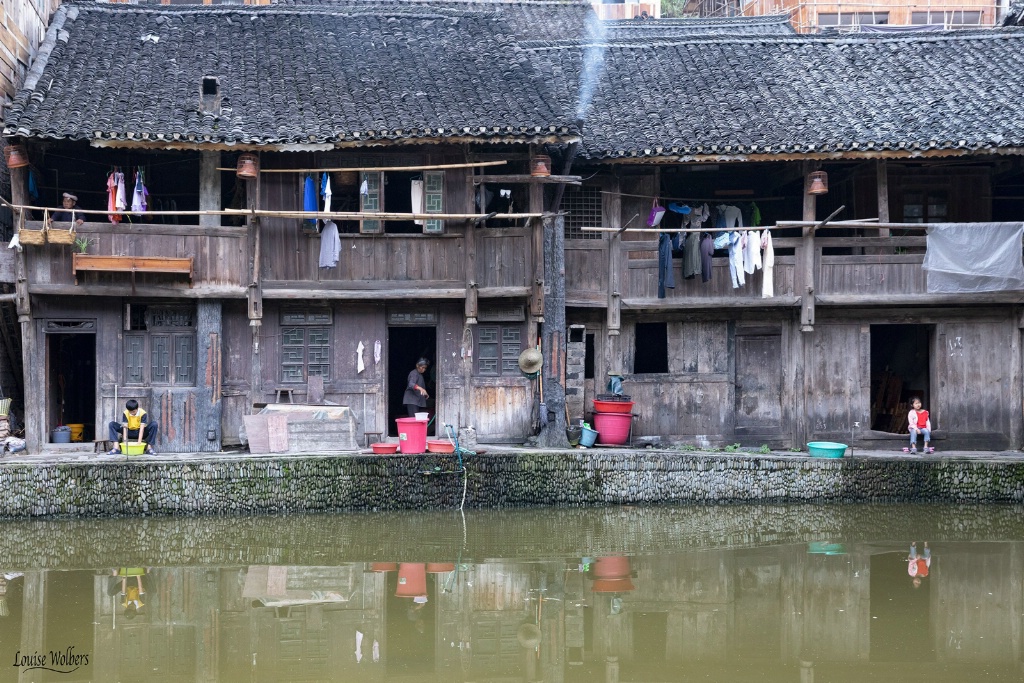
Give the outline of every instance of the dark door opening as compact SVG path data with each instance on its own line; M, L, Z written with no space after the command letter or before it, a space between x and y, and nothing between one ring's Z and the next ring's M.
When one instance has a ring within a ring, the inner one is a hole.
M904 552L876 554L871 557L870 572L870 661L926 662L935 660L935 652L931 629L930 596L931 576L909 576L908 567L909 542L908 550Z
M436 328L432 326L419 327L405 326L388 327L388 421L388 433L394 437L398 434L395 419L401 417L407 417L407 411L403 403L403 399L409 373L414 370L418 358L425 358L431 363L424 375L428 395L426 411L433 417L436 412L437 369L436 364Z
M871 348L871 426L873 430L892 433L905 433L907 429L907 415L912 397L919 397L926 409L930 407L930 346L933 329L932 325L906 325L889 324L870 326Z
M387 675L433 674L435 667L436 604L438 600L438 574L426 574L426 596L414 597L400 597L396 595L398 587L398 572L388 572L385 629Z
M61 425L84 424L83 440L91 440L103 431L94 424L96 417L96 339L94 334L47 334L47 378L48 426L50 430Z

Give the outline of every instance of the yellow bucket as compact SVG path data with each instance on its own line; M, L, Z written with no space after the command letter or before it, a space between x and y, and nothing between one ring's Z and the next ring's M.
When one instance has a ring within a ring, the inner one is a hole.
M70 423L66 425L70 428L71 435L70 437L72 442L81 442L84 438L84 424L80 423Z

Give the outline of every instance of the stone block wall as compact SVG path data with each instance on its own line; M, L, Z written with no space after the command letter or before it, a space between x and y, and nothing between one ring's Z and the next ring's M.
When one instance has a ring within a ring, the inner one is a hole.
M466 459L465 502L466 508L579 507L621 504L760 502L859 502L863 501L1024 502L1024 462L1007 461L882 459L877 457L822 460L799 456L695 455L675 452L590 450L562 452L493 453ZM116 462L0 465L0 517L127 516L345 510L457 510L463 498L463 476L450 456L270 456L234 458L218 457L174 460L157 457Z

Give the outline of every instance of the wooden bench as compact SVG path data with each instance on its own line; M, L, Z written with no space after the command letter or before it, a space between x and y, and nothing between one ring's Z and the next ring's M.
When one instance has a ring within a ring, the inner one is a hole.
M133 286L135 273L162 273L187 275L189 279L189 287L193 286L193 257L122 256L111 256L74 253L73 258L73 270L75 277L75 283L78 284L78 273L83 272L127 272L132 274Z

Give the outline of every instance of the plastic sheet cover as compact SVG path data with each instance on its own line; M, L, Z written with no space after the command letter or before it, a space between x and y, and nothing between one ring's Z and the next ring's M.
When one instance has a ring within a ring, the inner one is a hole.
M962 223L958 224L933 224L928 226L926 255L923 264L929 293L963 293L1024 290L1024 265L1022 261L1022 238L1024 234L1024 223Z

